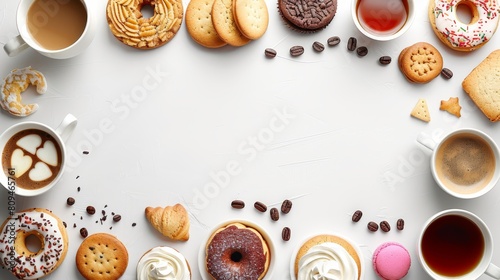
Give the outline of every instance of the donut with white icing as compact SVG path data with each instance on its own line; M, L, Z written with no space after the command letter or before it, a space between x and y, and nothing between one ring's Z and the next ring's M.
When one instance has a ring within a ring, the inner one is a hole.
M17 213L7 218L1 226L2 230L0 234L0 261L6 269L10 270L13 275L20 279L37 279L46 276L55 270L64 261L68 248L68 239L66 229L61 220L50 211L46 209L36 208L31 208ZM39 239L40 247L36 253L29 249L26 243L27 238L33 236Z
M489 41L495 32L499 22L500 8L497 0L430 0L428 13L431 24L436 35L444 44L453 49L459 51L472 51L481 47ZM472 17L469 23L460 21L457 15L457 7L464 4L470 11Z

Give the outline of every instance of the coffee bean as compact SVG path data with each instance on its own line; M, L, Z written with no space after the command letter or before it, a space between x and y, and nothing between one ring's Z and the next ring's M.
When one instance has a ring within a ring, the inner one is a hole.
M262 212L266 212L267 210L267 206L261 202L258 201L254 203L254 207L259 211Z
M243 209L245 207L245 203L241 200L235 200L231 202L231 206L236 209Z
M381 223L380 221L380 226L381 230L385 232L389 232L391 229L390 224L386 221L382 221Z
M450 69L446 68L443 68L441 72L441 75L446 79L451 79L453 77L453 73Z
M325 48L323 44L317 41L315 41L312 46L313 46L313 49L317 52L322 52L324 49Z
M369 222L367 226L369 231L375 232L377 231L379 227L378 224L372 221L370 222Z
M390 56L383 56L379 58L379 63L383 65L387 65L391 63L392 59Z
M67 223L63 221L63 224L66 229L67 227Z
M113 221L117 222L121 220L121 215L116 214L116 215L113 216Z
M85 238L88 236L88 232L86 228L81 228L80 231L80 235Z
M361 218L363 214L361 210L357 210L353 213L352 217L352 221L354 222L358 222Z
M276 57L277 53L276 50L275 50L271 48L266 48L265 51L265 56L268 58L272 58Z
M281 206L281 212L285 214L288 214L290 211L292 207L292 201L291 201L287 199L285 200L284 200Z
M282 239L285 241L289 241L291 236L291 229L288 227L284 227L282 230Z
M70 205L74 205L75 203L75 199L71 197L68 197L67 200L67 204Z
M272 208L270 211L270 216L273 221L278 221L279 219L279 212L277 208Z
M347 49L350 51L354 51L356 49L357 43L357 39L353 37L350 37L347 44Z
M334 36L329 38L328 38L327 42L329 46L334 46L338 45L341 41L341 40L338 36Z
M290 48L290 55L294 57L296 57L302 55L304 52L304 48L301 46L294 46Z
M134 223L132 223L132 227L135 227L137 225L134 221Z
M362 57L367 55L368 54L368 50L367 47L363 46L362 46L358 48L357 47L356 51L359 57L360 56Z
M404 228L404 220L402 219L398 219L397 222L397 229L399 230L403 230Z
M93 206L87 206L86 211L87 213L91 215L95 214L96 210Z

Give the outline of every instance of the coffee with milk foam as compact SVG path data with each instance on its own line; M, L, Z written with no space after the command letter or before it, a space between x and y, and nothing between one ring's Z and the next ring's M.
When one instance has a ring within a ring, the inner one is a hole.
M57 176L61 169L62 154L60 146L54 137L48 133L37 129L27 129L17 133L9 139L4 148L2 155L2 164L5 174L15 179L17 187L28 189L36 189L43 188L54 180Z

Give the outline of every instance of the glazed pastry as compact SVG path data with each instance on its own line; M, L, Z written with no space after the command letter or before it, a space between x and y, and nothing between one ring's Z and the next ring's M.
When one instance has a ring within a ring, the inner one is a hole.
M153 248L148 251L142 256L137 265L137 280L165 280L169 279L182 280L191 280L191 273L189 264L183 255L176 250L170 247L163 246Z
M148 207L145 209L145 213L148 220L152 226L165 236L174 240L185 241L189 240L189 232L190 224L188 212L186 210L181 204L177 204L173 206L168 206L164 208L160 207L152 208L154 207Z
M267 243L259 231L253 228L240 223L232 223L215 231L208 240L206 247L206 262L207 272L211 275L212 279L219 280L245 279L250 280L259 280L264 278L269 268L271 257L269 248Z

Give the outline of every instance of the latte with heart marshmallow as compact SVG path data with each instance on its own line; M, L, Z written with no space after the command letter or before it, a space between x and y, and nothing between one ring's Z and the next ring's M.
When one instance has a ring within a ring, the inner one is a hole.
M7 141L2 154L2 165L7 176L14 177L17 187L28 189L36 189L43 188L55 179L61 169L62 154L61 149L56 139L48 133L37 129L29 129L18 132Z

